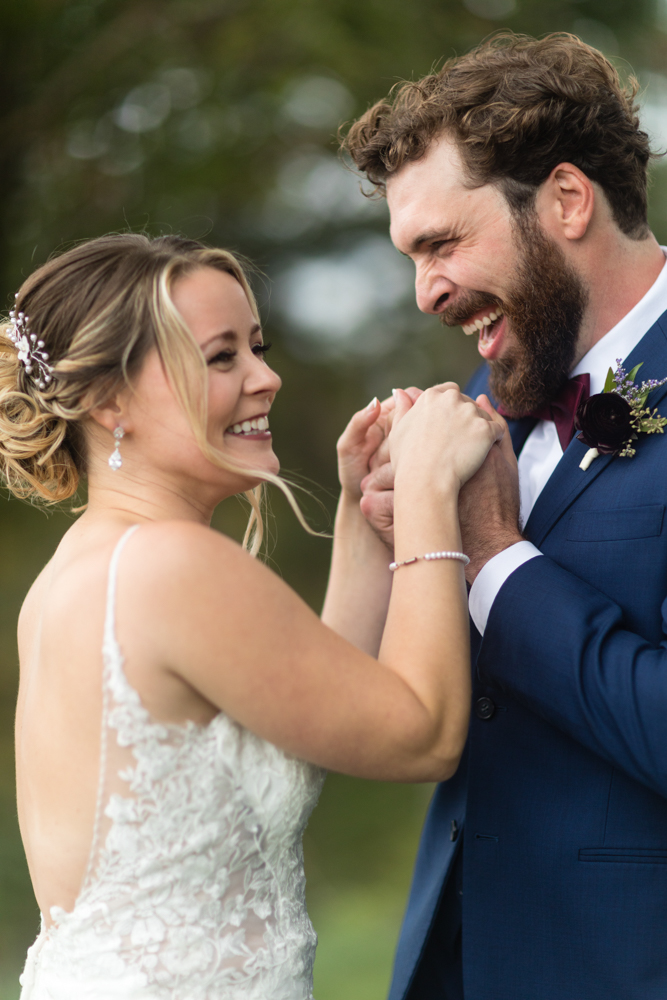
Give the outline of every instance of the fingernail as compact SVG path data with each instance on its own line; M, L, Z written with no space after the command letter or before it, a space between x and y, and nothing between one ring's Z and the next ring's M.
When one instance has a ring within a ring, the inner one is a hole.
M371 411L377 406L378 402L378 398L379 397L375 396L368 405L366 409L368 410L366 411Z
M398 390L396 389L392 389L392 394L394 398L394 400L397 400L397 394Z

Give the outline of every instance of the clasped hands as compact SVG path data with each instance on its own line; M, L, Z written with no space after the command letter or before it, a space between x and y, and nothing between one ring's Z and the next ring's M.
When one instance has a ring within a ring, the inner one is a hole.
M463 549L471 560L465 572L470 585L487 561L499 552L522 539L518 524L519 516L519 494L517 464L510 437L507 429L501 440L492 447L483 465L461 489L459 496L459 515ZM422 391L414 387L403 390L395 390L394 395L380 404L380 413L367 437L366 456L367 472L360 482L359 503L365 518L390 551L394 548L393 514L394 502L394 473L390 460L389 435L397 408L403 412L415 403ZM484 394L475 400L477 406L498 422L505 423Z

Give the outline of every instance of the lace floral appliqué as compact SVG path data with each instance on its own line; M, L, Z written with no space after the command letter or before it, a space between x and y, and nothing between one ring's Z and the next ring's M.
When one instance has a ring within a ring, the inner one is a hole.
M42 932L30 951L23 978L22 1000L145 1000L311 1000L316 936L306 912L302 833L321 790L325 772L305 762L293 759L220 713L206 727L163 725L152 719L126 678L114 623L116 569L125 534L112 558L103 654L104 680L103 731L97 816L87 875L73 911L51 910L53 925Z

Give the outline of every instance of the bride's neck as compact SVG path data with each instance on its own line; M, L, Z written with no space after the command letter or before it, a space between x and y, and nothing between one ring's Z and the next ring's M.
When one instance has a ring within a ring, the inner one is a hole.
M222 498L216 497L201 497L184 485L167 482L146 481L140 476L112 472L107 476L89 476L87 514L96 517L106 514L126 517L130 520L143 521L184 520L209 525L215 508Z

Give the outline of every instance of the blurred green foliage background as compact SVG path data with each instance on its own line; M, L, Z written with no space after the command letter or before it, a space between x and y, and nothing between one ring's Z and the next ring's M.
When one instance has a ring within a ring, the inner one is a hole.
M272 429L284 470L317 485L306 507L315 525L326 527L336 501L334 443L352 411L395 385L424 385L448 378L465 380L476 364L475 344L418 313L413 299L411 267L388 243L385 205L362 198L358 182L336 157L336 126L360 113L400 78L424 75L442 59L464 51L502 26L536 35L555 30L572 31L612 57L624 74L633 70L641 79L644 122L658 150L667 145L667 0L117 0L2 0L0 21L0 308L5 308L22 279L54 251L78 240L130 227L155 233L178 231L243 252L262 269L257 285L274 363L285 384L272 413ZM320 937L315 986L317 1000L379 1000L384 996L429 788L370 783L331 775L306 839L310 909ZM14 627L22 598L72 517L64 511L50 514L4 498L0 502L0 1000L15 1000L25 951L37 931L37 914L16 825L12 743L17 670ZM326 580L329 543L305 535L277 496L270 561L313 607L320 608ZM651 220L657 236L667 243L667 171L659 159L652 168ZM246 515L233 499L216 516L217 527L239 537Z

